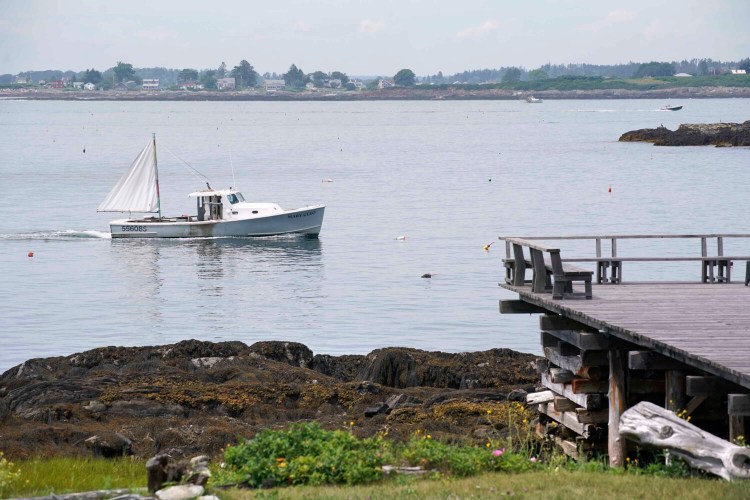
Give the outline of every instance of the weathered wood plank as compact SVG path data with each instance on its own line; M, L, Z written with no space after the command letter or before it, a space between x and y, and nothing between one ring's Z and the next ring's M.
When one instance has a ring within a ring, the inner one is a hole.
M527 394L526 399L527 405L541 404L546 403L553 401L556 395L553 391L547 390L549 391L545 391Z
M686 394L690 396L695 396L704 395L708 396L726 391L727 383L721 377L713 376L686 376Z
M575 379L575 375L570 371L565 369L559 368L551 368L549 370L552 382L557 383L568 383Z
M674 370L687 368L685 364L679 362L652 351L631 351L628 355L628 367L632 370Z
M570 411L574 411L578 408L581 408L576 403L564 397L560 396L556 396L553 401L553 405L555 410L559 412Z
M558 412L554 410L553 404L549 403L538 405L538 411L544 414L563 425L574 432L586 438L590 437L594 431L594 426L590 424L583 424L578 421L575 413L567 412Z
M578 355L564 356L557 349L550 347L543 347L544 356L554 365L572 372L577 375L584 376L588 373L587 367L594 366L602 367L606 365L606 351L583 351Z
M608 409L594 410L590 410L579 408L575 410L576 417L579 422L583 424L604 424L608 423L609 413Z
M598 333L599 331L575 320L561 316L547 314L539 317L539 328L540 330L549 332L558 330L580 331L584 332L586 331L594 333Z
M604 403L605 397L601 394L577 394L573 393L572 389L569 385L561 384L556 384L551 381L548 374L542 374L541 379L542 385L556 393L563 396L581 406L588 409L600 409Z
M543 330L543 332L560 340L568 343L582 350L605 350L609 348L610 342L608 338L603 334L598 332L569 330Z
M529 303L522 300L499 300L499 308L500 314L526 314L545 313L546 309Z
M728 394L728 414L735 416L750 416L750 395L746 394Z
M582 394L603 393L607 391L609 385L608 381L593 381L586 379L574 379L571 383L571 387L574 394Z
M625 458L627 449L623 439L620 437L620 417L627 407L626 376L625 362L626 352L619 350L613 349L609 351L609 389L608 398L609 402L608 421L608 449L609 463L611 467L623 467L625 464Z

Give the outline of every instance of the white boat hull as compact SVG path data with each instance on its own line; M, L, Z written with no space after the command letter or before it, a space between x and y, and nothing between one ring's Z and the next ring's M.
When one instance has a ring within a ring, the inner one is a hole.
M173 218L124 219L110 222L111 238L200 238L223 237L256 237L295 234L316 238L322 227L325 206L319 205L290 210L286 210L280 213L240 219L199 221L189 220L185 217Z

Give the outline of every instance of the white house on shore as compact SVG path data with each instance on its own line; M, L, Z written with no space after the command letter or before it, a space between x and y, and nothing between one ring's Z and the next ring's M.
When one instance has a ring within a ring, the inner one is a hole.
M731 69L731 74L736 75L745 75L747 74L746 70L742 69Z
M142 84L142 89L145 90L158 90L160 82L159 79L143 79Z
M285 89L285 80L276 80L270 79L265 81L265 88L266 92L280 91Z
M392 79L381 79L378 84L378 87L381 89L386 88L390 88L395 86L395 81Z
M84 89L88 91L91 91L96 89L96 87L93 83L89 82L90 83L85 83L83 86Z
M231 77L224 78L217 78L217 90L234 90L236 87L236 83L235 78Z

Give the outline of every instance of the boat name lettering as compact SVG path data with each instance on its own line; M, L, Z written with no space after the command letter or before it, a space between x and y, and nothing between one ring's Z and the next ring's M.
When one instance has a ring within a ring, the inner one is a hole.
M121 230L124 232L147 232L147 228L144 226L140 226L135 225L131 226L121 226Z
M314 211L307 211L309 212L304 212L296 214L292 214L288 215L288 218L292 218L305 217L312 215L316 212Z

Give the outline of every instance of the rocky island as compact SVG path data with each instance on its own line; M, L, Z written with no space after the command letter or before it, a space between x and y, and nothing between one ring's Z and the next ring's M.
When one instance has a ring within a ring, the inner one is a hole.
M626 132L619 138L619 142L649 142L659 146L691 146L714 145L718 147L723 146L750 146L750 120L740 123L698 124L683 124L675 131L670 130L663 126L651 129L642 129Z
M130 454L145 458L161 452L176 458L200 454L219 455L223 447L266 428L284 427L297 421L315 421L328 429L347 428L360 437L386 433L393 439L405 439L419 429L448 440L480 443L502 436L509 420L510 400L524 401L526 391L532 391L539 378L532 364L538 357L505 349L453 354L406 348L382 348L365 355L315 355L304 345L291 342L259 342L249 346L241 342L214 343L191 340L171 345L147 347L104 347L64 357L28 360L0 375L0 440L8 458L93 455L106 456Z

